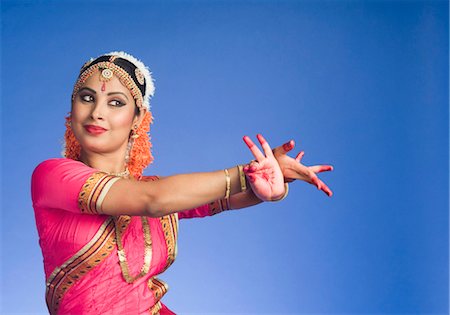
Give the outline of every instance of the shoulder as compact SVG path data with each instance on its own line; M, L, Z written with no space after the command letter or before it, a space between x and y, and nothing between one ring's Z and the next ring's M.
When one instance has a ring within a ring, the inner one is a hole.
M78 172L83 171L88 172L94 170L87 166L82 162L66 158L52 158L39 163L36 167L33 172L32 177L34 179L38 178L47 174L53 174L56 172L78 171Z
M138 180L143 181L154 181L160 179L160 177L155 175L151 175L153 176L142 176L138 178Z
M81 162L67 158L52 158L47 160L46 160L37 165L33 172L33 176L36 173L46 172L51 171L57 168L90 168Z

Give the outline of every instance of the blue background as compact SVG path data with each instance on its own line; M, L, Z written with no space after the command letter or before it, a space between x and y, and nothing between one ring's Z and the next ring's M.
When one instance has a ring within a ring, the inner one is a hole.
M124 50L140 58L152 69L156 82L156 94L152 102L155 122L151 131L156 161L145 173L163 175L220 169L253 159L241 137L262 132L273 146L296 139L295 153L305 149L305 165L331 163L336 171L320 176L336 193L331 199L304 182L293 183L286 201L221 214L212 218L180 221L179 258L162 277L171 287L163 302L181 314L239 313L246 314L449 314L449 216L448 212L449 140L449 60L448 1L201 1L193 2L89 1L2 1L1 111L2 169L1 254L2 314L45 314L44 272L30 197L30 176L37 163L60 155L65 116L70 109L70 94L79 69L87 59L112 50Z

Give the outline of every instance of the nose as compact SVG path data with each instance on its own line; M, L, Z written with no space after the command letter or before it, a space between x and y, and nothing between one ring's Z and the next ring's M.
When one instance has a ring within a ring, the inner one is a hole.
M92 109L91 114L91 118L94 120L103 120L104 118L103 110L100 102L96 102Z

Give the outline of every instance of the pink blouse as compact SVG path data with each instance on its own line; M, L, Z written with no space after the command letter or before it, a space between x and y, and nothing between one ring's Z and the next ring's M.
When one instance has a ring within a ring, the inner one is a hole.
M152 256L149 273L130 284L124 280L117 255L115 224L111 216L97 214L95 210L100 207L104 197L117 178L89 167L81 162L64 158L48 159L37 166L32 176L32 198L40 244L44 259L44 266L47 283L46 301L51 314L174 314L159 301L168 289L166 284L155 276L161 273L173 263L176 255L176 243L179 218L188 218L209 216L223 211L218 202L159 218L146 218L149 224L152 243ZM140 217L119 216L116 223L121 230L123 245L131 276L140 273L144 260L144 240L143 229ZM138 180L157 180L157 177L142 177Z

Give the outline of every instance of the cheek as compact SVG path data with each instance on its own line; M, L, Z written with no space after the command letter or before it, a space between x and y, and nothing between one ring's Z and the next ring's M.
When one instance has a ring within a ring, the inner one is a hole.
M88 109L84 106L79 106L81 105L76 102L74 104L73 102L71 113L72 120L73 122L80 121L84 120L89 114L89 113Z
M120 113L121 114L113 115L111 116L110 121L111 125L118 129L123 129L129 131L131 130L132 126L133 119L133 115Z

